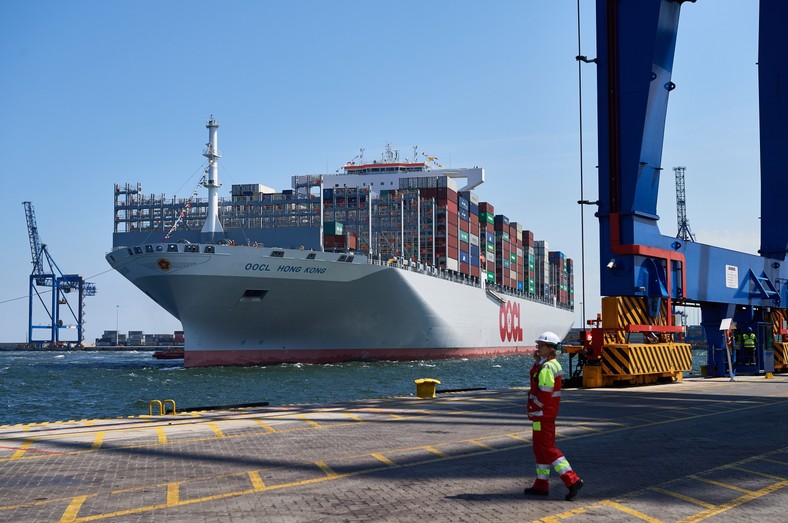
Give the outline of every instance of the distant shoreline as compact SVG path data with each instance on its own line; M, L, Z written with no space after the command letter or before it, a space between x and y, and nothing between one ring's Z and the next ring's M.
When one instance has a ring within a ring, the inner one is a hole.
M39 347L31 346L26 343L0 343L0 351L20 351L43 352L85 351L87 352L102 351L110 351L114 352L119 351L147 351L151 352L183 349L183 345L177 346L98 346L68 347Z

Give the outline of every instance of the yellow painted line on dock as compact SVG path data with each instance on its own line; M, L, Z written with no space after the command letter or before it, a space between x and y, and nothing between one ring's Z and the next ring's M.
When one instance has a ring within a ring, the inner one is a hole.
M271 433L276 432L276 429L275 429L271 426L263 421L255 418L253 421L264 428L267 432Z
M653 517L611 500L603 500L598 504L609 507L637 518L650 523L664 523L663 520L658 519Z
M295 417L306 422L316 428L321 428L321 427L320 423L306 417L306 415L300 414L296 414Z
M207 424L212 431L213 431L217 438L223 438L227 437L225 435L218 426L215 422L208 422Z
M706 483L712 485L718 486L729 489L744 493L751 493L751 490L742 488L737 486L721 482L707 478L694 475L688 476L688 478Z
M757 491L749 491L692 474L674 479L662 484L649 487L620 496L615 499L602 500L574 510L545 517L535 521L548 522L556 522L565 520L577 515L605 506L610 507L651 523L664 523L662 520L635 510L623 504L626 500L634 499L650 491L661 492L676 497L676 493L663 488L674 484L685 479L701 480L719 487L742 491L744 495L722 504L716 505L706 503L684 496L680 498L695 504L700 503L706 509L674 523L697 523L759 498L788 486L788 480L777 476L760 473L761 475L778 481ZM740 466L741 465L758 461L765 461L770 456L788 451L787 447L756 456L752 456L736 462L720 466L704 471L704 475L731 469L741 470L748 473L760 474Z
M86 500L90 496L85 495L79 496L73 498L70 504L69 504L60 520L60 523L70 523L75 522L79 511Z
M12 461L21 459L24 456L28 449L35 441L34 439L29 439L22 443L18 448L8 459L8 461Z
M786 478L752 470L750 470L740 466L731 466L725 467L745 472L749 474L753 474L777 481L786 481Z
M423 446L421 448L438 456L443 458L448 457L447 454L432 446Z
M316 461L315 464L325 473L328 478L335 478L341 476L332 470L328 464L324 461Z
M291 487L315 483L321 481L328 479L335 479L348 476L367 473L377 470L384 470L381 468L373 468L345 474L336 474L328 468L332 475L327 472L326 477L278 485L271 487L261 487L267 490ZM448 456L442 453L440 458L423 460L403 465L389 464L383 461L388 467L392 466L396 467L415 466L438 462L451 459L459 459L476 455L499 451L493 448L493 450L484 450L480 452L474 452L453 456ZM185 501L179 501L178 506L200 502L226 498L230 496L234 496L246 494L254 492L259 492L259 490L245 490L231 493L192 499ZM154 505L154 506L138 508L107 515L108 514L80 518L79 521L86 521L120 515L130 514L153 510L157 508L166 508L168 505ZM756 405L738 409L734 409L713 413L714 414L726 414L733 411L744 410L760 406L762 405ZM619 428L609 430L608 432L614 432L622 430L629 430L640 428L639 426ZM530 441L513 434L507 434L511 438L527 443ZM667 421L661 421L647 424L649 425L660 424L679 420L674 419ZM572 439L582 437L587 437L590 435L586 434L584 435L574 436L566 439ZM699 417L705 417L706 415L700 416L690 416L685 419L691 419ZM747 459L736 464L742 464L753 459ZM501 451L510 450L514 447L499 450ZM769 453L760 457L762 458L773 453ZM10 507L0 507L0 509L7 509ZM74 514L75 521L78 508ZM48 500L44 503L52 502L54 500ZM203 438L200 440L206 440L210 438ZM149 445L138 445L137 447L144 446ZM755 473L752 471L746 471L749 473ZM149 488L147 487L136 487L139 488ZM786 450L782 448L782 453Z
M345 411L339 413L354 420L358 422L365 422L362 418L357 415L352 413L353 412L343 412Z
M467 442L480 447L483 448L491 450L495 450L495 448L477 440L468 440Z
M257 491L262 491L266 489L266 486L260 475L259 471L255 470L247 473L254 490Z
M66 511L71 519L67 521L75 523L148 512L173 506L181 506L212 501L278 489L290 488L379 471L392 467L399 468L416 466L495 452L497 450L484 450L465 454L422 460L402 465L395 464L386 458L382 460L373 454L379 461L385 463L385 467L374 467L349 473L337 474L322 460L313 463L325 472L325 476L304 480L270 486L265 486L259 478L259 470L249 471L232 475L246 474L252 483L252 488L238 491L184 500L178 500L176 505L160 504L132 508L105 514L96 514L82 518L77 518L79 507L76 502L80 498L74 498L71 505L71 511ZM744 496L735 504L730 503L704 511L709 517L745 502L767 494L788 485L788 481L784 481ZM583 508L578 508L569 513L546 518L541 521L557 521L560 516L566 517L602 505L596 504ZM779 452L784 452L786 448L754 458L750 458L737 463L744 463ZM657 523L659 520L638 512L640 519ZM134 490L148 490L153 487L159 487L163 485L134 486ZM621 505L623 511L634 516L636 511ZM605 504L609 506L618 503L609 499ZM190 481L203 481L207 478L190 478ZM626 496L632 497L649 489L644 490ZM721 470L730 467L722 466L714 470ZM99 494L91 494L85 498L95 496ZM170 496L168 489L168 500L173 500ZM405 451L414 449L399 449ZM699 521L703 518L690 521Z
M696 523L712 517L749 502L786 487L788 487L788 481L781 481L750 493L702 512L684 519L678 521L675 523Z
M712 509L716 507L716 505L708 503L698 499L676 492L658 487L649 487L648 490L659 493L679 499L702 507L708 509Z
M167 484L167 488L166 503L169 506L177 506L180 502L180 482L171 482Z
M396 466L396 463L390 459L383 455L379 453L374 453L370 455L376 459L384 463L389 466Z
M166 433L162 427L156 427L157 440L159 445L163 445L167 444L167 437Z
M772 459L767 459L765 458L761 460L764 461L781 465L788 465L788 462Z
M91 450L96 450L100 449L105 435L105 431L101 431L95 434L94 440L91 447Z
M742 407L727 409L719 411L688 415L683 418L662 419L657 421L649 421L638 425L624 426L598 431L584 426L580 428L586 428L589 432L560 438L563 440L576 439L588 437L592 434L607 433L637 429L656 425L693 420L700 418L749 410L766 406L762 403ZM40 458L53 453L37 452L25 452L21 449L10 458L0 459L0 462L16 459L31 459ZM206 422L210 427L213 423L212 428L218 437L223 438L248 437L257 435L248 433L229 436L223 434L213 422ZM192 438L177 441L178 444L190 443L209 440L214 438ZM90 449L56 453L63 455L73 455L88 452L92 452L96 450ZM159 444L159 442L146 444L132 445L118 448L141 448L153 446ZM327 428L318 424L314 427L302 428L294 428L276 432L288 432L296 430L309 430L315 428ZM53 435L36 438L36 440L52 440L65 439L61 436ZM149 430L151 426L147 426L119 429L121 431ZM279 419L283 418L294 417L291 413L274 416ZM405 419L405 417L391 413L387 414L395 419ZM508 434L507 436L527 442L531 440ZM414 412L425 414L429 411L421 410L414 410ZM357 422L350 422L346 425L355 425ZM188 413L193 416L200 417L194 413ZM197 423L205 423L203 420ZM783 400L776 403L783 403Z

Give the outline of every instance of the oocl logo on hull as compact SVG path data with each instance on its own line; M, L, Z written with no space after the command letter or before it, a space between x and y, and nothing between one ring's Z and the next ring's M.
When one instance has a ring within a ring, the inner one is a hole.
M499 328L502 341L523 341L523 331L521 325L520 308L520 304L507 301L501 304L499 314Z

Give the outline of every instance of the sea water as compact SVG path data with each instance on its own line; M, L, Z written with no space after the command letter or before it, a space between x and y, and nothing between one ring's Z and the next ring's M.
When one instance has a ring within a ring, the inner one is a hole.
M287 364L264 366L183 368L181 360L155 360L151 352L103 351L76 350L63 352L47 351L0 351L0 425L135 416L149 413L149 401L173 399L178 409L268 402L273 405L329 403L348 400L415 395L414 379L433 378L441 382L437 390L479 388L496 389L528 386L528 371L533 363L533 356L515 355L481 358L400 362L353 362L317 365L305 364ZM693 366L696 372L705 361L705 353L693 350ZM568 356L562 353L559 358L567 375L569 368Z

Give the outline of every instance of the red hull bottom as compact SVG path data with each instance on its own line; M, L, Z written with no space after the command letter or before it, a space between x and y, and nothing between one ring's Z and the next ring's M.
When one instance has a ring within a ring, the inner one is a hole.
M472 358L516 354L531 354L533 347L518 346L514 347L484 347L417 349L377 349L271 350L198 350L186 349L184 356L184 367L220 366L225 365L241 366L246 365L267 365L285 363L300 363L319 364L352 361L409 361L456 358Z

